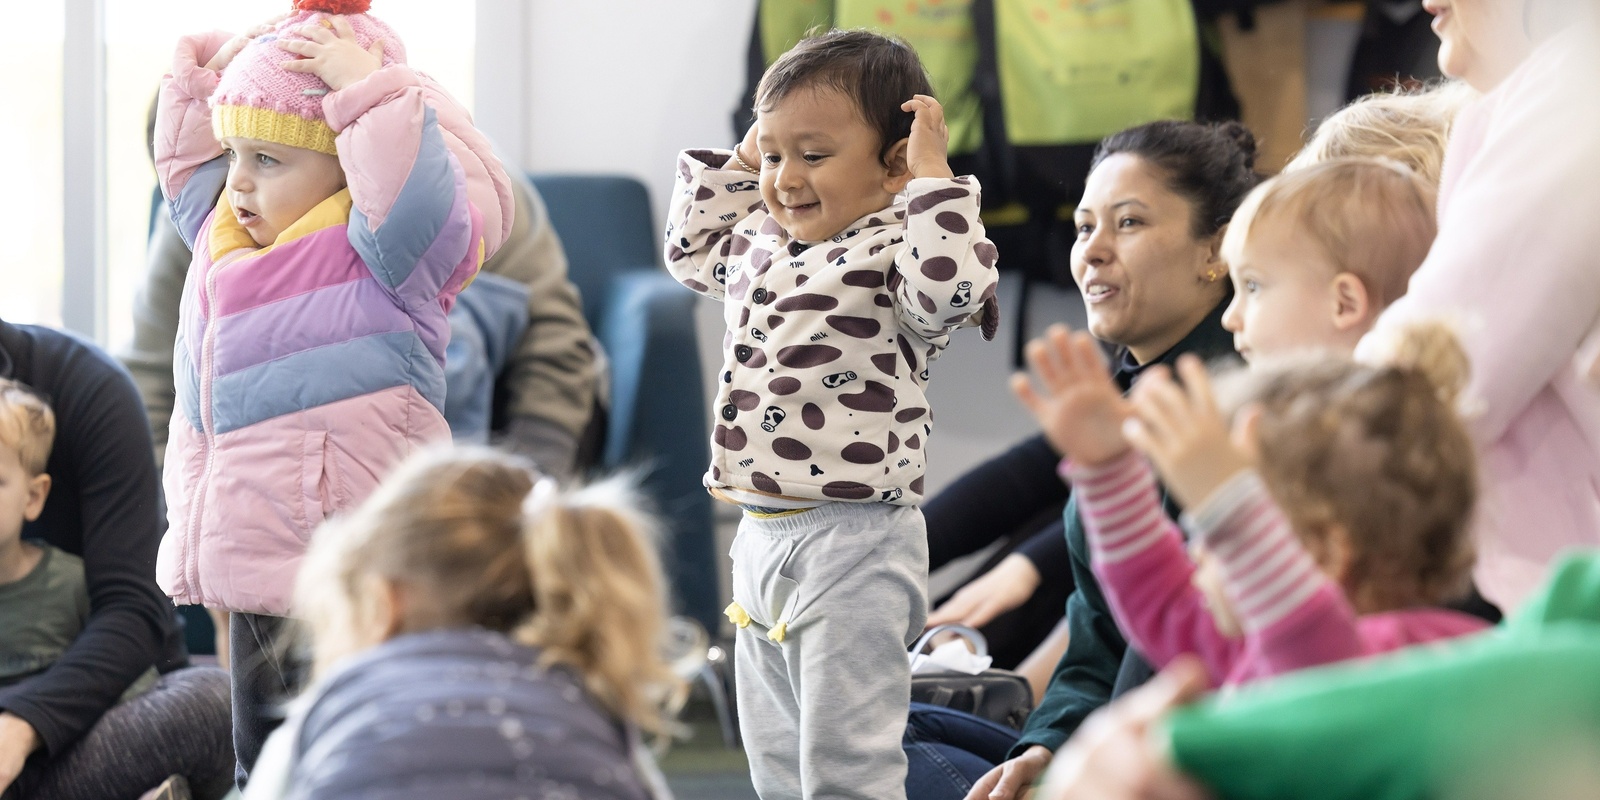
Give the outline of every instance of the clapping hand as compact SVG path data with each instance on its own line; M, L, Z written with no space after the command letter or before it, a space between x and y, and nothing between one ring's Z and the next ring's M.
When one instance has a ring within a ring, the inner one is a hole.
M1179 385L1164 366L1154 367L1139 380L1132 393L1133 418L1126 427L1127 438L1151 460L1165 485L1185 508L1193 508L1239 472L1251 466L1251 459L1234 443L1254 441L1254 428L1258 413L1250 408L1241 414L1236 433L1231 433L1218 408L1204 365L1193 354L1180 357L1177 367L1184 384Z
M1111 461L1129 450L1130 446L1122 431L1123 423L1130 413L1128 405L1109 375L1106 363L1095 340L1086 333L1071 333L1065 325L1056 324L1027 346L1026 356L1042 389L1036 390L1026 374L1019 374L1012 377L1011 389L1037 420L1053 447L1063 455L1081 464L1094 465Z

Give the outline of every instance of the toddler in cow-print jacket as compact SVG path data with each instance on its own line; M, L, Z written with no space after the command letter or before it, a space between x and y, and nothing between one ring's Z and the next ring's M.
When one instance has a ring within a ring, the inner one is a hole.
M745 509L732 554L739 711L757 789L763 798L904 797L905 760L900 745L910 693L906 647L922 629L926 615L926 533L920 510L932 416L925 393L930 365L957 328L977 325L991 339L998 323L996 249L983 235L977 180L950 173L943 115L916 54L903 43L864 31L837 31L803 41L769 68L757 90L756 124L735 150L690 150L681 154L666 234L666 262L675 279L723 304L728 331L714 408L713 459L705 480L712 494Z

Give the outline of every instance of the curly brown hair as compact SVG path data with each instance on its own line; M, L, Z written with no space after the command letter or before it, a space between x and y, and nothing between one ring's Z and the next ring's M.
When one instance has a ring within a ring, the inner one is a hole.
M1469 532L1478 492L1476 453L1469 434L1452 404L1466 381L1467 359L1455 337L1441 324L1427 323L1406 329L1389 365L1373 366L1326 355L1279 360L1241 371L1225 381L1228 406L1260 408L1257 436L1260 475L1308 549L1326 567L1330 532L1340 528L1348 538L1348 557L1342 577L1343 586L1360 613L1437 604L1462 596L1475 555Z

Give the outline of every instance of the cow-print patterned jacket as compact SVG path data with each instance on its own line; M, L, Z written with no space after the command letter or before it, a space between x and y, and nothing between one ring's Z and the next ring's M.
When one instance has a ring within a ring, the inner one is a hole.
M811 499L918 505L923 496L926 443L933 425L926 393L930 362L945 348L954 329L981 324L985 339L992 339L998 325L996 252L979 219L979 184L972 177L914 179L894 205L860 219L826 242L805 243L792 239L767 212L754 176L730 165L731 150L695 150L682 152L666 230L665 259L672 276L693 290L725 303L724 361L715 398L712 460L705 484Z

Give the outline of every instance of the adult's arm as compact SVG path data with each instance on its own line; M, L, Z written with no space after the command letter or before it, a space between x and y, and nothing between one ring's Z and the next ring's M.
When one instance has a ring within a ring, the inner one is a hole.
M1060 509L1070 495L1070 488L1056 475L1055 468L1059 458L1042 435L1033 435L964 473L922 506L927 523L931 569L936 569L952 560L977 551L1014 532L1031 526L1038 529L1018 550L1028 556L1043 576L1064 575L1069 568L1065 538L1051 523L1060 519Z
M1127 644L1113 618L1103 593L1090 567L1086 542L1074 499L1067 507L1066 515L1071 571L1076 586L1067 603L1069 642L1046 691L1030 717L1022 735L1010 755L1014 759L1032 746L1041 745L1055 751L1067 740L1089 714L1109 701Z
M37 731L48 753L59 753L99 719L140 675L157 663L173 612L154 580L155 556L162 530L159 487L147 421L131 378L107 355L91 345L60 334L41 330L35 339L31 373L15 376L49 393L57 418L58 436L47 467L61 488L76 487L76 491L53 492L40 519L25 528L24 535L39 537L83 559L91 611L84 629L58 661L43 673L0 691L0 708L24 719Z
M1570 133L1600 126L1600 107L1590 86L1575 98L1568 90L1577 87L1561 60L1537 53L1518 75L1463 113L1452 139L1451 157L1469 160L1448 178L1441 199L1439 232L1429 255L1411 279L1406 295L1387 309L1358 348L1358 357L1377 357L1398 328L1413 318L1453 320L1472 365L1466 400L1473 412L1467 420L1481 443L1494 443L1561 370L1571 369L1580 344L1600 323L1600 243L1593 222L1600 218L1600 144Z
M527 327L512 352L499 380L509 418L499 444L528 457L547 470L572 470L580 436L592 416L597 384L597 367L591 332L583 316L577 290L567 278L567 260L540 196L524 178L511 176L516 217L509 236L499 252L485 263L484 271L516 280L528 287Z
M173 355L179 315L178 311L191 253L163 209L155 224L149 244L145 279L136 296L133 312L134 326L132 339L117 355L132 377L147 414L158 468L163 461L169 426L175 403Z

